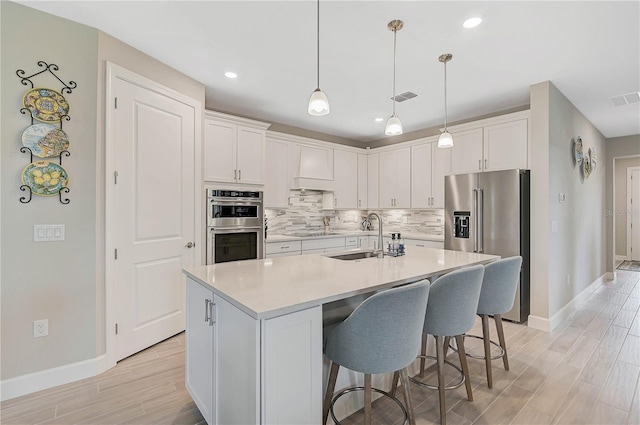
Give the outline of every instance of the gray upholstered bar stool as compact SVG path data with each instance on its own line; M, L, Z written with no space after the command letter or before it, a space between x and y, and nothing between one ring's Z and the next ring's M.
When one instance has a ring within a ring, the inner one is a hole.
M366 299L342 322L333 328L326 337L325 353L331 362L331 369L323 409L323 424L326 423L329 411L334 422L338 423L333 412L333 404L341 396L354 390L365 390L364 418L367 425L371 424L371 390L390 397L397 403L411 424L415 424L406 367L412 363L420 349L419 341L426 309L430 286L428 279L414 283L379 292ZM396 398L381 390L371 388L371 374L391 373L399 370L402 377L406 409ZM350 387L333 396L339 366L364 374L364 387Z
M421 382L413 378L411 380L416 384L439 391L439 401L441 424L446 425L446 413L445 390L453 389L465 384L468 400L473 402L473 397L463 342L462 335L473 327L481 289L484 271L484 266L478 265L457 270L446 274L434 281L431 287L423 329L424 336L420 358L423 360L431 356L426 356L426 333L435 336L436 361L437 367L438 385L434 386ZM445 337L454 337L460 346L459 355L461 369L447 361L445 362L462 373L461 381L448 387L445 383L443 372L445 361ZM424 376L424 363L422 360L420 376Z
M505 370L509 370L509 365L501 315L512 309L514 303L522 262L522 257L516 256L498 260L486 265L480 297L478 305L477 314L481 317L483 334L482 338L474 335L464 335L468 337L483 339L484 345L484 356L479 356L467 353L469 357L485 359L488 388L493 388L491 361L502 357ZM494 318L499 341L499 345L490 339L489 320L491 314ZM499 348L500 353L492 357L491 349L491 343Z

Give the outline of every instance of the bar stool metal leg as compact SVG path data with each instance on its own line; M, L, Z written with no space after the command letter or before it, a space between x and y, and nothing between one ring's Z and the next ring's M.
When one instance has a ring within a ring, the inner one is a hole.
M364 377L364 425L371 425L372 413L372 404L371 406L372 401L371 380L371 374L366 374L365 372Z
M504 353L502 357L505 370L509 370L509 364L508 360L506 344L504 334L502 320L500 314L495 314L494 317L500 345Z
M323 416L322 425L326 424L333 395L335 388L338 373L340 365L331 361L331 367L329 376L328 381L326 393L323 405Z
M491 353L491 343L490 339L488 315L481 315L482 321L483 336L485 357L485 362L487 379L488 387L491 388L493 387L492 378Z
M396 392L398 384L399 377L400 375L399 371L395 371L393 376L391 385L390 394L395 397Z
M421 351L420 368L420 375L419 373L420 378L424 378L425 374L426 357L427 345L427 334L423 332L422 337Z
M462 335L456 335L455 338L458 349L459 358L463 372L465 376L465 383L467 395L469 401L473 401L473 397L470 379L468 365L464 345L464 339ZM445 347L445 351L448 347L448 343Z
M405 397L405 405L407 409L409 417L409 425L416 425L414 414L413 406L410 393L409 381L407 368L400 370L400 375L402 379L402 386L404 391Z
M440 411L441 425L446 425L446 416L445 393L445 382L443 373L444 367L444 349L443 345L444 339L442 336L436 336L436 347L437 370L438 380L439 402Z

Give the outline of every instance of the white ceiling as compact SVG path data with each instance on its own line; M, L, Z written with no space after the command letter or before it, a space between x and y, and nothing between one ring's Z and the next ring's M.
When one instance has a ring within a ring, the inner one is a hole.
M609 97L640 91L640 1L541 1L531 2L509 1L320 1L320 86L330 99L331 114L319 118L307 115L307 100L316 86L316 2L312 0L284 1L19 1L25 5L95 27L152 56L206 85L206 107L213 109L366 142L384 138L384 123L392 110L393 33L386 28L389 20L402 19L405 27L397 34L397 93L412 91L420 96L396 105L406 133L443 124L444 117L443 66L437 59L441 53L453 53L453 60L447 65L449 122L462 120L529 104L529 85L549 80L608 138L640 134L640 103L613 108ZM470 16L481 16L484 22L473 30L462 29L461 23ZM222 75L232 69L239 77L232 81ZM374 122L375 117L384 117L384 122Z

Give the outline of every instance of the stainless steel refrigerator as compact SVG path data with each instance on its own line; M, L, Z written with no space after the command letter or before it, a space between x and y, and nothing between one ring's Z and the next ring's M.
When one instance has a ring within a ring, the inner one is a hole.
M529 170L510 170L445 176L445 249L499 255L504 258L519 255L523 257L522 269L513 309L501 317L519 323L527 320L530 310L530 290L529 279L530 257L530 193Z

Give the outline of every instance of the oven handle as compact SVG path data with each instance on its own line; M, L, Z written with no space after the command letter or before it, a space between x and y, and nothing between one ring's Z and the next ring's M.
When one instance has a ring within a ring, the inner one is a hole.
M224 233L233 233L249 231L255 231L259 232L262 231L262 227L258 226L254 226L250 227L210 227L210 232L223 234Z
M254 199L248 198L242 199L244 198L238 198L231 200L222 199L214 198L210 198L209 201L212 205L238 205L247 206L245 205L254 206L258 206L262 205L262 201L257 201Z

